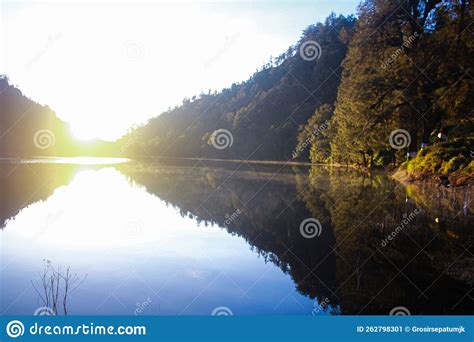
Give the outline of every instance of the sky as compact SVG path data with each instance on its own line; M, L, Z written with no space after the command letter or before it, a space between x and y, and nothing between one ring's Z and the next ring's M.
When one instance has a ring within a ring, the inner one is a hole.
M277 56L298 40L304 28L325 18L333 11L339 14L354 14L360 0L266 1L225 1L215 2L177 1L50 1L17 1L1 0L0 73L8 75L12 84L19 87L26 96L39 103L50 106L60 118L71 124L72 132L79 139L99 138L109 140L117 139L131 127L141 123L182 102L183 98L212 90L219 90L247 79L272 56Z

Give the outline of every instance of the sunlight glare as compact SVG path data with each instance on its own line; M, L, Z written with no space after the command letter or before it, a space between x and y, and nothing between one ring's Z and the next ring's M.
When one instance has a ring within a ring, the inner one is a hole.
M249 77L272 56L282 53L298 38L304 26L328 14L331 9L323 10L315 4L298 6L263 4L259 6L229 4L198 3L192 2L184 6L178 3L144 3L126 2L113 5L101 2L77 3L29 3L23 6L8 1L3 9L2 32L6 33L2 41L4 64L1 71L8 74L13 83L18 85L26 96L51 107L60 118L70 123L75 137L81 140L99 137L106 140L115 140L124 134L131 126L144 123L150 118L181 103L183 98L206 93L209 89L218 90ZM284 18L300 18L290 22Z

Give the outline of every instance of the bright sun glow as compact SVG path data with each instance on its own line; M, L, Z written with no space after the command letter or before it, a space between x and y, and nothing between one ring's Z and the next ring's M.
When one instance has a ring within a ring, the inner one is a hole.
M78 121L71 125L71 132L74 138L80 141L88 141L96 138L100 136L100 131L97 130L97 127L93 126L90 126L87 122L84 122Z
M40 103L49 105L64 120L70 123L75 136L81 139L101 138L113 140L125 133L127 129L180 103L184 97L191 97L209 89L218 90L245 79L270 58L283 52L297 40L305 26L323 19L333 10L343 13L353 12L359 0L352 0L339 5L329 1L320 0L302 3L261 3L255 4L243 2L211 3L197 3L97 2L18 2L6 2L2 4L2 46L3 60L1 73L6 73L14 84L19 86L25 95Z
M124 176L114 169L110 168L97 171L90 170L78 172L71 183L66 187L59 187L47 201L41 201L23 209L22 214L17 217L6 230L11 237L31 239L31 244L54 245L58 250L63 249L70 253L72 249L104 249L104 241L107 248L125 247L129 250L137 249L143 252L145 244L152 245L154 255L161 253L166 256L192 253L194 259L199 258L200 249L203 257L207 257L206 251L199 248L203 240L199 236L206 233L207 241L218 238L225 240L220 245L219 251L228 254L233 252L225 248L229 241L246 244L242 239L227 234L224 230L214 229L196 229L196 223L190 217L183 217L174 209L142 189L131 187ZM181 244L189 242L188 248L173 248L171 244L173 240ZM130 203L140 203L135 213L131 214ZM44 222L50 222L45 230ZM199 237L193 241L192 236ZM181 238L187 235L187 239Z

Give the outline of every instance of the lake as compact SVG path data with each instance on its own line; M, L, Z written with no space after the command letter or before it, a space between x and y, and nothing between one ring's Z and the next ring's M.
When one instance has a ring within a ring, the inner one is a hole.
M1 287L0 310L3 315L30 315L45 304L42 279L45 267L64 272L68 267L74 276L67 303L67 313L71 315L260 315L265 314L282 315L388 314L391 310L401 308L413 314L473 314L472 190L468 189L450 189L411 185L406 187L392 180L383 172L365 173L350 169L277 164L229 163L201 160L147 162L112 159L52 159L4 160L0 161L2 198L0 206L1 242Z

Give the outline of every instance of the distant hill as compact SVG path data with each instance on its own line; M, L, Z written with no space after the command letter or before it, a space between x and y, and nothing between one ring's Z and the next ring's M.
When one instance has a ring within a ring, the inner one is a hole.
M474 124L472 113L474 102L474 59L473 8L468 0L420 0L412 1L366 0L361 2L356 17L332 14L323 22L307 27L298 42L278 57L273 58L244 82L232 84L229 88L183 99L182 104L149 120L146 124L133 128L114 144L97 141L81 145L70 138L68 125L62 121L47 107L41 106L24 96L4 78L0 79L1 155L113 155L129 157L185 157L260 160L309 160L314 163L351 164L366 168L398 166L427 147L431 152L416 169L446 175L463 169L472 162L471 150ZM447 141L454 142L454 146L463 146L441 156L433 146ZM43 149L51 140L55 143Z
M231 86L218 92L204 94L184 100L182 104L148 121L146 125L134 129L121 140L122 153L127 156L161 156L285 160L290 158L296 145L299 132L318 107L324 104L334 105L341 74L341 64L346 54L347 44L355 25L355 17L337 16L333 13L325 22L310 26L304 31L301 40L278 57L273 59L246 81ZM231 133L232 146L225 148L215 148L212 143L215 139L218 144L221 138L224 145L226 136L212 136L216 130L226 130ZM305 42L307 48L306 50L300 49ZM316 41L320 46L310 46Z
M43 106L24 96L19 89L10 84L7 76L0 76L0 157L21 157L46 156L112 155L116 146L112 143L98 140L86 142L79 142L71 137L69 124L58 118L55 113L47 106Z
M156 156L272 160L310 160L315 163L351 164L366 167L379 167L396 166L413 157L423 148L448 140L458 139L456 144L466 146L447 168L449 173L464 167L471 158L469 152L474 124L472 113L474 94L474 58L473 9L470 1L417 0L413 1L365 0L359 5L357 18L331 15L323 22L306 28L298 42L284 53L266 64L246 81L231 86L218 92L204 94L184 100L182 104L150 120L143 126L133 129L119 141L122 154L128 156ZM440 173L441 158L434 155L435 173Z

